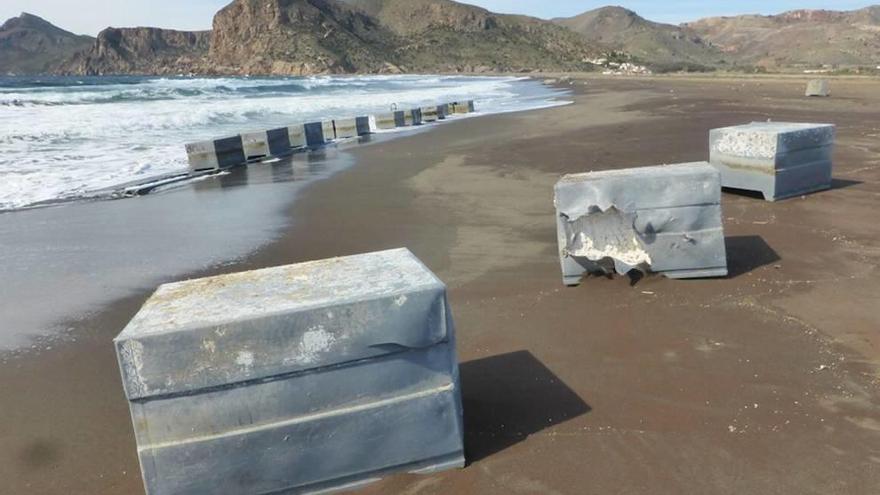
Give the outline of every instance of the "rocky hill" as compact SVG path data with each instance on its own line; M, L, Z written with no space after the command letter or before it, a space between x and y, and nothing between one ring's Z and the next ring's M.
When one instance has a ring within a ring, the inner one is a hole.
M555 23L567 27L593 42L605 44L626 52L654 67L683 68L698 68L706 66L716 66L722 63L724 54L694 31L686 27L658 23L646 20L634 12L621 7L603 7L574 17L552 19Z
M343 73L366 72L371 73L396 70L395 41L393 34L372 17L343 3L332 0L236 0L218 12L213 21L213 39L210 50L210 57L214 70L221 73L243 74L290 74Z
M0 74L38 74L52 72L65 60L92 43L93 38L74 34L59 28L39 17L31 14L23 13L19 17L11 18L0 27Z
M709 18L684 25L712 43L724 52L725 56L742 64L749 64L774 69L785 67L852 66L866 66L875 67L880 65L880 5L847 12L818 10L798 10L770 16L744 16Z
M615 50L614 60L626 60L630 55L655 69L750 68L758 65L771 70L833 66L880 67L880 5L850 12L799 10L773 16L747 16L712 18L678 26L651 22L624 8L607 6L575 17L549 21L523 16L497 14L478 7L449 0L234 0L215 15L212 31L188 32L151 28L107 28L95 39L66 32L35 16L24 14L0 26L0 73L147 74L261 74L294 75L336 73L541 71L588 70L594 67L588 62Z
M177 31L154 28L107 28L101 32L90 47L74 55L57 68L55 72L82 75L129 74L145 74L172 75L207 71L211 67L207 60L211 36L210 31L196 32Z
M525 16L495 14L485 9L447 0L345 0L351 5L374 18L383 26L396 35L394 54L399 63L410 71L485 71L579 70L591 68L585 61L599 55L608 48L580 37L568 30L551 22Z
M551 22L523 16L499 15L480 8L446 0L235 0L215 14L212 32L185 32L152 28L107 28L88 47L55 67L56 72L71 74L256 74L295 75L333 73L460 72L558 70L584 70L592 67L586 60L601 55L605 48Z

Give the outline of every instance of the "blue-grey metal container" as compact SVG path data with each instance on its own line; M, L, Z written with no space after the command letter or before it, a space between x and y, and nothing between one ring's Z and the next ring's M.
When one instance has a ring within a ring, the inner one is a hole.
M722 173L722 187L762 192L766 201L775 201L831 188L832 183L833 153L836 129L834 125L826 124L772 122L755 122L751 124L715 129L710 132L710 162Z
M559 252L564 284L577 286L585 273L608 272L609 268L621 274L634 270L659 273L671 278L692 278L721 277L727 275L726 247L722 221L720 173L707 162L692 163L594 172L564 176L555 186L555 199Z
M126 395L129 401L144 481L148 495L308 493L354 487L395 471L424 472L464 466L462 416L454 326L443 283L406 249L400 249L170 284L160 287L115 340Z

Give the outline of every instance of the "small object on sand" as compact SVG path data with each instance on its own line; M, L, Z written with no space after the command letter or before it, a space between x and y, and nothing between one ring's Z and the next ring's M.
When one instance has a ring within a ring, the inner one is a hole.
M766 122L754 122L750 124L711 130L710 135L710 162L722 172L722 187L761 192L767 201L780 200L830 188L832 180L832 158L836 126L829 124Z
M831 96L830 86L828 80L820 79L809 81L807 87L806 92L806 96L811 97L827 97Z
M115 340L125 393L129 401L146 491L151 494L261 493L321 492L358 486L395 471L423 473L464 466L462 412L454 327L443 283L405 248L162 285Z
M232 137L187 144L185 146L188 158L189 168L192 172L211 170L219 170L245 164L247 162L241 136Z
M612 269L623 275L635 270L659 273L671 278L697 278L727 276L727 263L720 204L720 174L708 162L682 164L595 172L565 176L556 184L555 195L560 258L565 286L578 285L585 273L610 273Z

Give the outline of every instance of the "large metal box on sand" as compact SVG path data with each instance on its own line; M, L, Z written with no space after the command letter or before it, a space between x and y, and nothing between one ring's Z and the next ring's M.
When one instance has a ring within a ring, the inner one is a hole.
M585 273L608 272L608 263L621 275L635 269L659 273L671 278L701 278L727 275L727 263L720 202L721 190L719 172L707 163L703 162L566 175L558 182L555 189L559 251L565 285L578 285Z
M755 122L750 124L717 129L710 131L710 162L721 171L723 187L741 189L761 192L766 200L774 201L830 188L832 181L832 157L836 126L829 124L790 123L774 122Z
M161 286L115 340L125 391L129 400L143 476L148 494L227 494L310 493L355 487L394 471L426 472L464 466L462 416L454 327L444 286L409 250L401 249L189 281Z

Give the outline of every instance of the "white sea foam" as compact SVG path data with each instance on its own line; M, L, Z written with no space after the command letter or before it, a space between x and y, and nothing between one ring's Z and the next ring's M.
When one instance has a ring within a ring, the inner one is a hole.
M387 111L394 104L404 107L462 99L477 99L480 112L493 113L552 105L554 94L543 86L512 77L395 76L339 77L322 76L301 78L182 78L52 79L25 81L0 77L0 210L19 208L46 201L87 196L92 191L149 176L180 171L186 168L184 143L252 130L287 125L315 119Z

